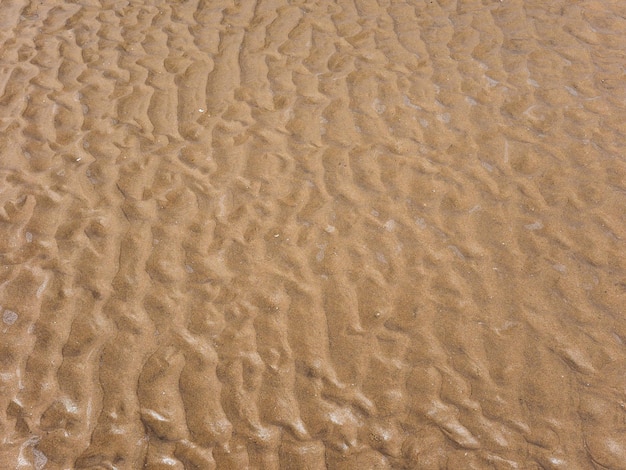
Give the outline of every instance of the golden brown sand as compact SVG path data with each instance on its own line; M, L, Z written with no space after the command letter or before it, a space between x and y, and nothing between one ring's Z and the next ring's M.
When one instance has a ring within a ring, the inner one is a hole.
M9 469L626 469L626 2L619 0L129 0L3 0L0 9L0 466Z

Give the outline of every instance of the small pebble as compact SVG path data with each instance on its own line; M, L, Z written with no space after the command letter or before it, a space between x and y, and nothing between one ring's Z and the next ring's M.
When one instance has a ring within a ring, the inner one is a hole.
M16 312L9 310L5 310L2 317L3 321L6 325L12 325L16 322L18 318L18 314Z

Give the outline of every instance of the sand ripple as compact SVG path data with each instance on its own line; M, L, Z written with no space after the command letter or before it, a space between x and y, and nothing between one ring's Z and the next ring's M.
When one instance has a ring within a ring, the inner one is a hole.
M626 3L617 1L459 0L236 1L232 0L34 2L6 0L0 20L0 467L22 469L276 469L471 468L626 469L626 324L624 313L626 286L626 103Z

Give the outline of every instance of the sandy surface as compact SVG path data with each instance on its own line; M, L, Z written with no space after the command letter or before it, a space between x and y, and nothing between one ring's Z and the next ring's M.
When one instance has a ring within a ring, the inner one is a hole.
M565 469L626 469L626 3L620 0L367 0L45 1L3 0L0 13L0 465L1 469Z

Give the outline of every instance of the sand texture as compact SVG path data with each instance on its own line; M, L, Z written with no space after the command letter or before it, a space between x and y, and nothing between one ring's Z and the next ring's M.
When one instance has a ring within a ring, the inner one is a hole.
M547 469L626 469L626 2L619 0L1 0L0 9L0 469L225 469Z

